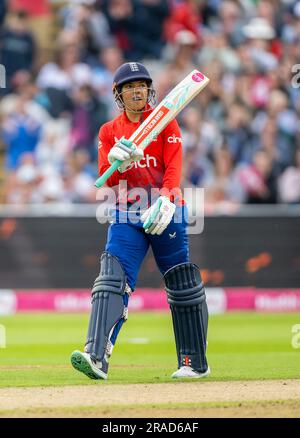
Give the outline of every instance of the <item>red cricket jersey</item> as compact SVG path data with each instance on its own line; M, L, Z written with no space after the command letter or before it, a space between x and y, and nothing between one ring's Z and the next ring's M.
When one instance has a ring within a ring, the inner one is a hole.
M118 185L120 180L127 180L127 191L137 188L145 188L149 194L151 189L155 188L159 189L160 195L168 196L172 201L176 201L182 204L182 197L180 189L180 183L182 167L182 140L181 135L177 121L174 119L147 147L144 152L144 158L138 163L133 164L131 168L122 173L117 170L106 182L107 186L114 187ZM125 112L122 114L111 121L106 123L100 128L99 135L99 146L98 153L99 173L102 174L111 166L107 157L110 150L119 139L123 136L128 140L142 122L140 121L136 123L129 120ZM144 119L151 113L148 111L143 113Z

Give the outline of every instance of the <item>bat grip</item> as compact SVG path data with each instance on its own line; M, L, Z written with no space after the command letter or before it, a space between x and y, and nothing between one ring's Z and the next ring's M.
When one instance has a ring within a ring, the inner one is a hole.
M98 188L101 188L107 180L118 168L122 163L122 161L118 160L117 160L113 162L113 163L96 181L94 185ZM122 143L131 148L133 147L134 143L129 139L124 139L124 137L122 137Z
M158 201L158 203L151 213L147 221L144 223L143 228L146 230L151 226L154 220L159 212L161 207L162 201L160 198Z
M119 160L115 160L111 166L96 180L95 185L97 188L101 188L107 180L118 168L122 163L123 162Z

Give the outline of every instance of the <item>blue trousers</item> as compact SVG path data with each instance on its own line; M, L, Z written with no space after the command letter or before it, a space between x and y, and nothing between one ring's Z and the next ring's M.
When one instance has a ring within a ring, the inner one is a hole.
M127 212L121 213L117 212L113 222L108 229L108 235L105 250L117 258L125 271L127 282L132 291L135 289L138 272L150 246L151 246L157 266L162 274L175 265L189 261L189 248L188 241L186 215L187 213L186 206L177 207L172 220L168 226L160 236L156 235L146 234L143 228L143 222L130 221L130 216ZM110 340L114 344L117 336L124 321L122 318L115 327ZM128 295L124 294L124 305L128 306ZM123 220L125 215L127 220Z

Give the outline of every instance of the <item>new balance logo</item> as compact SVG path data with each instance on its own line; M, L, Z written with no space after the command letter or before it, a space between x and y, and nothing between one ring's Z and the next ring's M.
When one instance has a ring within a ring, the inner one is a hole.
M176 236L176 231L172 234L173 233L169 233L169 235L170 239L174 239Z

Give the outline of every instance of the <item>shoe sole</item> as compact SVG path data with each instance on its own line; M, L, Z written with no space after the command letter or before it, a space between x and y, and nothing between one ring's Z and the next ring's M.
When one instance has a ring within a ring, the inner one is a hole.
M207 370L207 371L198 375L190 376L178 376L174 375L176 372L172 374L171 378L172 377L174 379L182 379L180 378L187 379L198 379L208 377L211 373L209 366Z
M99 370L98 369L96 374L91 365L87 360L82 354L80 351L74 351L71 356L71 363L74 368L79 371L83 373L88 377L91 379L96 380L105 380L107 379L107 375Z

